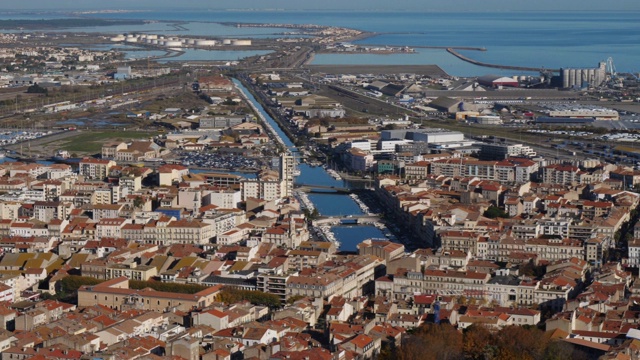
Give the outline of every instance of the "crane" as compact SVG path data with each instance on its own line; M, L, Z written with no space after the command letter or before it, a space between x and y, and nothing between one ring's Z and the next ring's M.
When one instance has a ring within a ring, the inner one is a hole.
M606 61L606 72L613 78L617 75L614 63L612 57L609 57Z
M623 87L623 79L618 77L616 69L612 57L609 57L606 62L606 72L609 76L610 79L609 83L614 87L619 87L619 88Z

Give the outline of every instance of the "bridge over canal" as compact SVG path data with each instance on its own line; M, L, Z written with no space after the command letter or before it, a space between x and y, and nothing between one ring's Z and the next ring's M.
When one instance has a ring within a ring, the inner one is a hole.
M315 226L333 224L355 224L353 225L362 224L369 224L374 223L380 221L380 216L376 215L351 215L349 216L321 216L314 220L313 219L312 225Z
M343 187L332 186L318 185L294 184L294 188L300 191L310 193L317 192L321 192L323 193L335 191L335 192L344 194L348 194L353 192L353 190L349 188Z

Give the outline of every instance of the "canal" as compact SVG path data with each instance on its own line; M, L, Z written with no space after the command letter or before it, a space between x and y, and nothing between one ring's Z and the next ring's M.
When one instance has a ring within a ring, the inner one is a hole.
M364 213L358 204L348 194L338 194L334 192L314 193L307 196L321 215L328 216L339 216L360 215ZM341 225L330 227L340 245L339 251L356 251L358 244L367 238L385 238L384 232L372 225L360 226L345 226ZM309 186L317 185L322 186L351 187L347 181L334 179L323 167L314 167L303 163L298 165L301 174L294 181ZM234 83L245 95L262 117L274 130L293 154L297 153L297 149L293 143L282 130L277 122L266 112L248 89L237 79L233 79Z

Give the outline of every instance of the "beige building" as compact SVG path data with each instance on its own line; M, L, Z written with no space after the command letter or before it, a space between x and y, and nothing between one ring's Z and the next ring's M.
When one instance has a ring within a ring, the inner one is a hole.
M147 310L160 311L167 311L168 309L175 308L182 311L189 311L195 308L201 308L209 306L213 303L222 286L214 286L194 294L184 294L164 292L147 289L139 290L129 289L129 279L125 277L120 277L92 286L82 286L78 291L78 307L85 307L94 306L99 304L112 308L120 310L124 307L129 307Z
M92 179L103 179L107 177L110 168L116 165L116 161L101 159L85 158L80 161L79 166L79 173L87 178Z
M424 179L428 176L429 172L429 167L430 163L426 161L420 161L415 163L407 164L404 169L405 173L405 178L409 180L415 180Z
M110 143L105 143L102 147L102 159L114 159L117 152L117 151L126 149L127 148L127 144L123 142L108 142Z
M362 255L373 255L385 260L387 264L392 260L401 257L404 253L404 245L388 241L384 241L368 239L357 245L358 253Z
M107 265L105 271L105 275L106 279L111 279L123 277L126 277L131 280L147 281L158 274L155 266L142 265L138 265L134 262L127 264L111 264Z
M343 279L334 274L323 274L325 275L311 276L292 276L287 279L287 298L297 296L326 298L333 295L342 295L343 285Z
M181 165L162 165L158 170L158 176L159 186L171 186L175 182L179 182L182 178L184 176L189 174L189 169Z

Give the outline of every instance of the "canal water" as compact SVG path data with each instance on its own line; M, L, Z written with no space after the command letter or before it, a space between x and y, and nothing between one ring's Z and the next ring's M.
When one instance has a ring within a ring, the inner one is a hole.
M340 226L334 226L332 229L337 240L340 241L340 251L357 251L357 245L364 240L372 238L381 239L385 239L384 232L373 226L353 226L344 225Z
M329 191L326 193L318 193L316 192L308 194L309 199L321 215L330 216L339 216L362 215L363 213L358 205L351 197L346 194L339 194ZM331 227L334 233L336 238L340 243L340 251L357 251L356 245L367 238L385 238L383 232L374 226L345 226L344 225ZM348 182L343 180L337 180L330 176L323 167L313 167L307 164L299 164L298 167L301 173L295 180L296 183L303 184L312 187L313 185L324 186L349 187ZM233 79L234 83L245 93L248 98L255 106L261 114L283 140L285 144L293 153L297 153L297 148L281 129L276 121L269 116L255 98L237 79Z
M0 164L19 161L19 160L14 158L8 157L5 156L5 157L0 158ZM40 160L36 161L37 164L46 165L51 165L55 163L53 161L45 160Z

